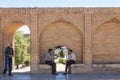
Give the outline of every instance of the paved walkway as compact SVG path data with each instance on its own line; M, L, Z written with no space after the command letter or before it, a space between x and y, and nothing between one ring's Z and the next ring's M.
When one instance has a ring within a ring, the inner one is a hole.
M120 73L88 73L74 74L62 75L64 74L60 73L57 75L43 74L34 74L30 75L29 70L30 72L30 67L26 67L21 69L15 70L13 72L14 76L11 77L7 76L3 77L5 76L0 75L0 80L120 80ZM62 71L64 70L60 70L58 67L58 71Z
M66 75L60 74L56 75L42 74L28 75L30 74L14 74L14 76L12 77L8 77L10 76L3 77L1 74L0 79L1 80L120 80L120 73L82 73L80 74L72 74Z

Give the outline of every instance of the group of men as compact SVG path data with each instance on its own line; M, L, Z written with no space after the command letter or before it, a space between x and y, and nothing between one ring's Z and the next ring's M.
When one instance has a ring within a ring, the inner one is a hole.
M52 66L52 74L57 75L56 70L56 63L54 61L54 50L53 49L49 49L47 53L46 54L45 59L45 63ZM71 64L75 64L76 60L76 56L75 55L71 49L68 49L68 55L66 61L66 65L64 74L67 74L68 72L68 68L69 68ZM70 72L69 71L69 73L70 73Z
M7 72L8 69L9 71L8 75L11 76L13 76L12 71L12 59L14 56L14 52L12 47L12 43L10 43L7 48L6 48L4 53L5 57L5 64L3 72L3 76L5 76ZM56 75L57 74L56 71L56 63L54 61L54 50L53 49L49 49L47 53L46 54L45 59L45 63L51 66L52 66L52 74ZM71 64L75 64L76 60L76 56L75 55L71 49L68 49L68 56L67 57L65 70L64 74L67 74L67 71L69 67Z

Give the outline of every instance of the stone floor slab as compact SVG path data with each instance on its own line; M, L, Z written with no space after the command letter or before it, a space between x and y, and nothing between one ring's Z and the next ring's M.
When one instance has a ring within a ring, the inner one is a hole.
M14 76L12 77L7 76L3 77L1 74L0 79L1 80L120 80L120 73L82 73L80 74L70 74L66 75L60 74L56 75L44 74L32 74L34 75L26 74L14 74Z

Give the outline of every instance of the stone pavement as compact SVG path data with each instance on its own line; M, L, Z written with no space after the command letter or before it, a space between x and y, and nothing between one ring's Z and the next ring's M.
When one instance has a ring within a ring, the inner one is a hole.
M13 77L8 77L10 76L3 77L1 74L0 79L1 80L120 80L120 73L87 73L73 74L64 75L62 74L55 75L45 74L32 74L34 75L27 74L15 74L15 72Z
M30 74L29 70L30 72L30 67L24 67L26 68L22 68L17 70L13 70L13 72L14 76L11 77L7 76L3 77L5 76L0 75L0 80L120 80L120 73L87 73L73 74L64 75L61 73L60 73L57 75L43 74ZM64 71L59 69L59 67L57 70L61 72L62 71Z

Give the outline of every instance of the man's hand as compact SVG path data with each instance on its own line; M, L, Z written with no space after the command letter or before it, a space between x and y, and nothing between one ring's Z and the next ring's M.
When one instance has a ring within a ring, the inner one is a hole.
M66 60L66 63L70 61L68 60Z
M10 57L15 57L12 55L7 55Z

